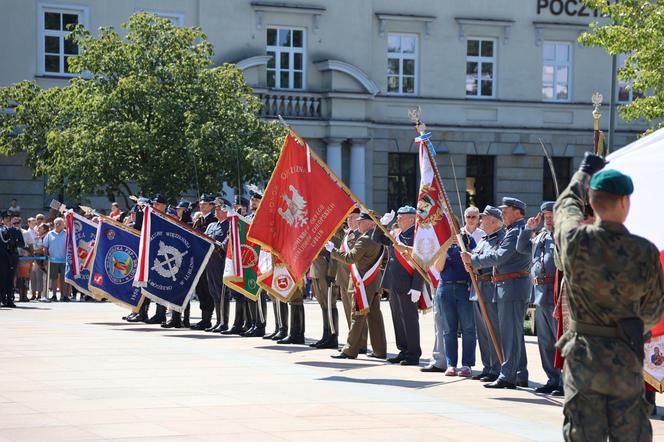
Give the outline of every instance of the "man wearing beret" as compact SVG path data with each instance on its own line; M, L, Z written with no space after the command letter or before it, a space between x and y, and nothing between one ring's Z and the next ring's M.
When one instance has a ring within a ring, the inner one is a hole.
M631 234L624 226L629 210L633 184L629 177L615 170L602 170L606 162L601 157L588 153L566 189L560 196L554 208L555 237L567 287L570 315L570 327L557 344L565 358L563 373L565 394L563 434L566 440L652 440L652 429L649 420L650 406L644 401L644 385L642 368L644 362L643 335L658 323L664 311L664 277L657 247L646 239ZM584 225L584 208L588 203L594 211L596 219L593 225Z
M479 253L462 252L461 256L465 264L471 269L493 268L493 281L496 285L496 296L498 316L498 328L504 359L498 379L483 386L489 388L501 388L514 389L518 386L528 386L527 376L523 322L531 292L530 269L530 254L523 254L517 251L516 247L518 236L525 226L524 218L526 205L518 199L505 196L500 207L506 228L505 236L497 248Z
M230 303L230 299L225 293L225 287L223 284L223 278L226 256L226 251L222 246L216 245L207 266L206 271L210 293L213 299L216 318L216 323L205 329L208 332L220 332L228 329L228 322ZM215 209L214 210L216 221L208 225L206 229L205 234L217 242L223 244L228 236L229 227L229 223L227 219L227 212L230 207L230 203L224 199L219 197L214 200Z
M383 257L383 246L371 238L372 231L376 226L371 216L367 213L361 213L358 219L358 236L351 250L344 251L335 249L334 243L330 241L326 246L332 258L337 260L344 264L353 266L348 291L353 290L356 294L352 321L346 344L340 352L332 357L339 359L352 359L356 358L361 349L363 332L368 326L373 352L368 356L382 359L386 358L386 344L384 324L380 308L381 291L380 286L380 267ZM359 298L367 304L362 305L358 300Z
M418 311L418 303L423 287L424 280L422 276L413 266L400 251L395 248L392 240L385 235L382 229L375 229L374 239L388 248L389 256L380 287L389 291L389 300L395 334L396 344L399 351L396 357L387 359L389 363L404 365L418 365L421 354ZM398 229L396 239L399 244L409 247L413 246L415 227L416 209L411 206L403 206L397 210L396 216ZM380 221L385 226L389 225L395 217L394 211L384 215Z
M545 385L537 388L535 392L563 396L561 370L554 367L555 348L557 324L553 314L554 306L554 286L556 269L554 259L555 246L553 235L554 222L553 215L554 201L548 201L543 203L537 216L529 218L517 241L517 250L525 254L531 253L531 278L533 283L532 300L536 307L534 322L538 343L541 362L548 379ZM539 233L534 235L534 231L543 219L544 226Z
M160 324L166 322L166 314L167 308L160 304L156 303L156 313L145 322L151 324ZM166 213L168 202L166 198L162 195L158 193L154 196L150 202L153 208L158 211L162 213ZM146 298L144 304L147 300ZM147 307L146 312L147 314Z
M485 382L493 382L498 379L500 372L500 363L488 329L487 323L481 311L479 304L478 295L472 287L470 300L474 302L474 313L478 342L483 368L480 373L471 378ZM502 210L488 204L483 211L480 226L485 233L478 243L473 252L479 254L491 253L497 249L504 238L505 232L503 225ZM496 285L492 282L492 268L487 267L476 270L478 285L494 332L499 338L499 329L498 312L495 294Z
M189 327L194 330L204 330L212 326L211 320L214 307L214 302L211 294L209 288L206 269L200 278L196 288L196 293L199 300L202 318L199 322ZM194 229L204 233L209 225L217 221L214 210L214 205L215 198L211 195L204 194L200 196L199 207L202 215L193 225Z

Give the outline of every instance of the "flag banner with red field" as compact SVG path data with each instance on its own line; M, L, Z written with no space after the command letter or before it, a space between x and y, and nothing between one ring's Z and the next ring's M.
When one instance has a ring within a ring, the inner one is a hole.
M419 160L421 179L417 204L416 223L412 254L412 258L421 269L429 269L440 255L445 254L452 240L451 216L448 212L446 204L444 203L445 191L436 173L436 165L432 162L433 152L426 138L419 137L415 139L419 146Z
M76 213L69 209L65 214L66 228L66 252L65 281L75 287L81 292L91 297L92 294L89 288L90 273L85 265L93 253L97 228L97 224Z
M252 242L247 239L247 231L249 227L249 223L237 213L233 213L228 215L229 227L229 236L223 280L225 285L250 299L254 301L258 299L260 288L258 284L260 246Z
M664 128L659 130L620 149L608 156L608 169L615 169L630 176L634 185L634 191L630 199L630 210L625 225L631 233L644 237L654 243L660 252L660 259L664 267L664 231L658 223L652 221L658 218L657 214L664 212L657 203L661 198L661 190L658 185L659 178L664 175ZM664 392L664 318L652 331L652 337L645 345L644 378L655 389L660 392Z
M296 291L298 285L293 278L285 264L276 256L262 249L259 258L259 263L260 275L258 279L258 285L271 295L275 297L280 301L287 303Z
M350 197L330 175L326 166L311 150L292 135L287 135L280 156L248 233L249 238L279 257L288 267L294 280L299 281L327 242L337 230L354 206L354 202Z

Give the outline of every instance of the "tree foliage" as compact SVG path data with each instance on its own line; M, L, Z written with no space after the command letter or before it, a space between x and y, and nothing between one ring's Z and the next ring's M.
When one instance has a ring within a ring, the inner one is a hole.
M80 48L80 55L69 60L72 70L81 75L72 79L66 86L43 89L33 82L25 81L0 89L0 108L14 107L11 113L0 113L0 153L10 155L26 151L28 164L36 175L47 174L49 191L58 190L66 176L67 194L73 196L100 192L129 193L129 183L135 182L143 194L161 193L173 199L190 188L209 193L219 191L223 182L238 183L238 169L242 180L267 179L278 155L283 129L275 123L267 123L259 119L260 102L245 83L242 72L234 65L212 66L213 49L201 29L176 27L168 20L145 13L136 13L124 25L126 36L122 36L112 28L100 28L95 35L79 24L68 37L76 40Z
M653 130L664 125L664 3L660 0L623 0L609 2L605 0L583 0L587 5L598 10L609 22L604 24L596 23L591 24L592 32L581 35L581 41L586 44L603 47L612 55L627 54L625 66L619 69L618 77L627 83L632 90L646 93L620 108L621 115L628 121L640 118L644 118L654 123Z

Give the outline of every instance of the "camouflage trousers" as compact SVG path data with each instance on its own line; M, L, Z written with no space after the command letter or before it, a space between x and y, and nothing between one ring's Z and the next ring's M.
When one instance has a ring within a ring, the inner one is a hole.
M615 339L585 336L569 333L562 337L559 343L565 358L563 374L565 394L563 435L566 441L604 441L608 438L612 441L652 441L652 429L649 419L651 407L645 400L641 365L632 351L623 343Z

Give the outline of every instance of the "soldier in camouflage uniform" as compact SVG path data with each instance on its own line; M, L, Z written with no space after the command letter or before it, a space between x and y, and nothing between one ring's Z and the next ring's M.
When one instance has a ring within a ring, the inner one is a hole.
M566 281L570 312L570 328L557 343L565 359L563 374L565 394L563 433L566 440L617 440L646 441L652 439L652 430L648 417L651 407L645 402L642 371L643 363L643 333L657 324L664 310L664 278L657 248L647 240L631 234L623 225L628 213L633 185L630 178L614 170L600 171L605 163L601 157L587 153L578 172L574 175L569 186L560 196L555 207L555 235ZM588 202L594 210L597 219L593 225L583 225L584 209Z

